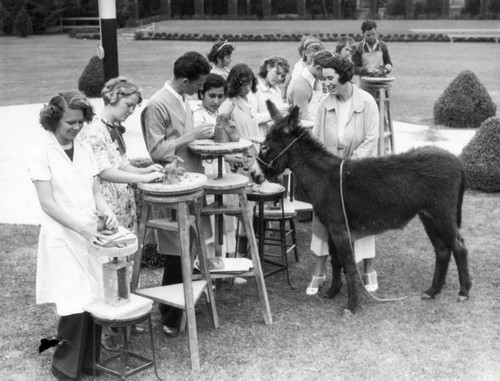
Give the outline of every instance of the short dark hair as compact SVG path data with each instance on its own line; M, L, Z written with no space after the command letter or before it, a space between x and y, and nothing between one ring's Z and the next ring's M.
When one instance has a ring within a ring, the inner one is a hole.
M339 76L339 81L342 85L352 80L354 73L354 65L349 59L341 57L336 54L331 57L322 61L320 65L323 69L328 68L334 69Z
M206 58L199 53L194 51L189 51L180 57L175 61L173 70L175 78L186 78L190 81L196 81L200 75L207 75L210 73L211 67L209 63Z
M82 110L85 123L91 122L94 116L94 110L88 99L81 93L77 91L65 91L67 92L62 92L50 99L49 103L43 106L42 110L40 111L39 118L40 123L44 129L51 132L55 132L58 124L67 109Z
M337 44L335 50L336 53L340 53L343 48L347 45L349 44L353 44L355 41L356 40L352 37L342 37Z
M376 29L377 27L377 25L375 21L370 19L368 19L364 21L361 26L361 29L363 33L367 31L367 30Z
M207 75L207 76L202 89L198 91L198 98L202 100L202 95L203 95L208 91L213 88L220 88L222 87L224 89L224 93L226 93L227 87L226 80L221 76L217 74L211 73Z
M227 95L229 98L234 97L238 95L240 89L244 83L251 82L252 86L251 91L255 93L257 90L257 79L255 75L247 64L242 63L234 65L230 71L228 75L227 82Z
M210 62L217 63L218 58L219 59L223 59L225 56L233 54L232 53L234 49L235 51L235 47L233 45L229 44L227 40L225 41L219 41L215 42L211 49L211 50L207 55L207 57Z
M271 65L272 68L277 67L281 68L285 75L289 73L290 68L288 63L286 59L282 57L278 56L272 56L268 58L267 58L263 61L262 62L260 66L258 75L262 78L266 77L268 73L268 71L267 67Z

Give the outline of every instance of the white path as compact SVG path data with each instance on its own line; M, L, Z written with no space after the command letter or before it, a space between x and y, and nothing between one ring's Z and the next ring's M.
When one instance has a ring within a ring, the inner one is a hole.
M28 105L0 107L0 223L19 224L39 224L41 219L41 211L34 187L28 177L26 161L31 149L42 136L42 129L38 123L38 114L43 104L32 104ZM432 130L425 126L394 122L396 152L405 151L413 147L431 144L436 145L458 154L474 134L476 130ZM139 117L142 110L139 106L125 124L127 128L126 137L128 156L132 158L148 156L140 129ZM101 100L92 100L97 112L101 109L103 105Z

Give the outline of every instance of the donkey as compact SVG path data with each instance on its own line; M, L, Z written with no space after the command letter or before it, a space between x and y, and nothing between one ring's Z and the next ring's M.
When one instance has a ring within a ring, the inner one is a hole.
M358 232L358 236L378 234L390 229L402 229L417 213L435 250L436 259L434 275L431 287L422 294L422 299L434 299L444 285L452 251L458 270L460 288L458 301L464 301L468 299L471 282L468 268L467 249L459 232L461 221L461 210L466 179L462 164L456 156L445 150L430 146L414 149L401 154L355 160L344 160L330 153L312 133L300 125L298 117L300 111L295 106L286 118L281 116L272 102L268 101L268 107L275 123L268 132L252 171L255 182L262 182L263 178L272 179L289 167L312 205L316 215L328 231L332 270L332 285L325 295L333 299L341 289L341 269L345 273L348 295L347 309L354 313L358 306L356 283L357 270L349 237L351 230Z

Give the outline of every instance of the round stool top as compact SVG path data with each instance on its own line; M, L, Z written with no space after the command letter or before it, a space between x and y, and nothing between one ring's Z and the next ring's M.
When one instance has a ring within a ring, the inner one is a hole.
M239 138L241 139L237 142L217 143L212 139L195 140L188 145L189 149L193 152L197 154L204 155L219 155L235 153L239 153L244 151L252 146L252 142L248 140Z
M209 174L207 183L204 185L204 189L211 190L226 190L235 189L243 187L247 185L249 181L248 177L238 174L230 173L218 178L216 174Z
M138 183L138 187L145 192L158 195L172 195L192 192L203 187L207 181L207 177L203 174L191 172L186 172L181 182L176 184L151 183Z
M393 77L377 77L361 76L361 81L365 83L367 85L372 87L383 86L390 86L393 81L397 78Z
M280 199L286 191L285 187L279 184L266 182L260 185L255 184L255 185L247 187L247 196L248 200L253 201L271 201Z

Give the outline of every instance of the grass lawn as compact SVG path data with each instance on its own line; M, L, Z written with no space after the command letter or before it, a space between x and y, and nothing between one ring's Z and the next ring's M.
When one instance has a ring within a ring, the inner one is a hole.
M300 262L291 264L291 279L298 289L290 290L282 273L266 278L274 324L268 327L263 323L254 282L225 291L217 305L221 325L218 330L210 330L206 310L197 315L201 362L201 372L190 372L186 334L167 340L162 333L158 313L155 308L153 322L160 374L164 380L410 380L438 380L479 381L500 379L500 319L499 279L498 226L495 222L500 218L500 195L467 192L464 200L462 232L469 249L470 269L473 283L470 300L461 304L457 303L458 281L455 263L451 262L445 290L433 301L422 301L419 296L431 283L435 255L419 221L414 219L405 230L385 233L377 238L377 268L380 286L378 297L408 296L404 301L381 303L371 299L361 292L359 312L351 316L341 315L346 299L345 287L335 300L306 296L305 291L313 265L309 249L310 223L299 223ZM52 350L37 354L40 338L56 334L56 316L52 306L34 304L37 233L37 226L0 225L1 252L0 257L2 304L0 348L0 380L53 380L49 373ZM160 283L160 270L144 269L142 273L144 285ZM146 348L146 335L133 336L134 348ZM140 377L145 381L156 380L151 369ZM100 376L100 380L114 380L107 376Z
M390 53L395 67L393 75L397 78L392 93L391 108L394 120L432 125L434 103L448 85L462 70L469 69L475 73L488 90L500 110L500 50L495 43L395 43L390 44ZM91 56L96 54L96 40L75 40L63 35L50 36L35 36L25 39L14 37L0 37L0 87L7 90L0 93L0 106L45 102L59 91L77 87L78 79ZM136 80L143 89L146 98L150 97L171 75L173 64L176 58L188 50L195 50L205 54L210 50L212 42L178 41L143 41L125 40L120 38L118 42L120 74ZM348 31L356 32L359 27L359 21L316 21L307 22L224 22L224 32L231 33L257 30L256 25L261 33L274 31L283 33L295 28L295 33ZM232 63L245 62L256 71L262 59L274 54L283 55L292 66L298 59L297 42L237 42ZM160 27L180 31L216 33L221 22L177 21L162 22ZM432 27L457 27L453 22L438 21L426 22L411 21L380 22L380 31L404 32L402 28ZM467 27L493 27L492 21L476 22L466 23ZM332 50L336 46L334 42L325 44Z

